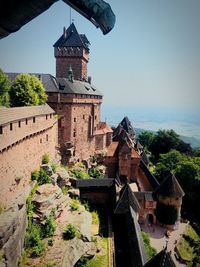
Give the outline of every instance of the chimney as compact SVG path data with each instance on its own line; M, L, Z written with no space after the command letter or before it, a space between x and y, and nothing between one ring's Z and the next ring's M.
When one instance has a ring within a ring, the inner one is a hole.
M88 83L91 84L92 77L90 76L88 76Z
M66 28L64 26L63 31L63 35L66 40L67 35Z

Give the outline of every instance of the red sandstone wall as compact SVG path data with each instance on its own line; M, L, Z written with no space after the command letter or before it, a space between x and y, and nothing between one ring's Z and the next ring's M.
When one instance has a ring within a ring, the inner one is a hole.
M63 57L60 57L56 58L56 77L60 77L67 78L68 76L68 71L70 67L70 65L73 71L73 75L75 80L81 80L85 78L86 80L87 76L87 62L82 58L72 58L74 57L68 58Z
M0 154L0 183L1 187L0 194L0 204L8 206L10 202L13 202L15 197L16 197L23 192L30 181L31 173L33 170L38 169L41 163L42 156L47 152L52 160L56 157L57 137L57 123L55 117L51 123L51 128L46 129L41 132L36 132L35 130L35 135L27 137L26 139L22 140L17 144L5 151ZM43 116L43 122L45 123L46 118ZM16 128L16 136L19 129Z

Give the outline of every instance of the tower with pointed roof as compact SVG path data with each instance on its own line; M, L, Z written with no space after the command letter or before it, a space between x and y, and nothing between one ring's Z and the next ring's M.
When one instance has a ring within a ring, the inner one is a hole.
M62 36L58 39L54 45L54 53L56 60L56 77L63 78L67 78L67 74L70 67L72 68L75 81L76 80L86 80L87 78L87 64L89 60L89 44L90 44L87 38L84 34L79 34L73 22L67 29L64 27Z

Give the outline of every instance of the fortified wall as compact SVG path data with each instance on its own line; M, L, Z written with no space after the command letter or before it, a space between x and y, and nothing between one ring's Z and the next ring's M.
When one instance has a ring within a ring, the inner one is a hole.
M7 108L0 108L0 182L1 186L0 195L0 202L2 206L7 206L16 200L14 199L19 196L26 188L30 182L31 172L40 167L42 156L47 152L52 160L56 160L56 155L58 143L57 138L57 120L54 110L47 105L41 105L43 106Z

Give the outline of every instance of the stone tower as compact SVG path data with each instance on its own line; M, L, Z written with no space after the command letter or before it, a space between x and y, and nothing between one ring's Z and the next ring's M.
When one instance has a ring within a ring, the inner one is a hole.
M67 78L69 68L71 67L73 71L74 79L77 80L87 80L87 64L89 60L89 44L90 44L87 38L84 34L79 34L74 24L72 23L67 30L64 26L62 37L60 37L54 45L54 53L56 60L56 77L63 78Z

